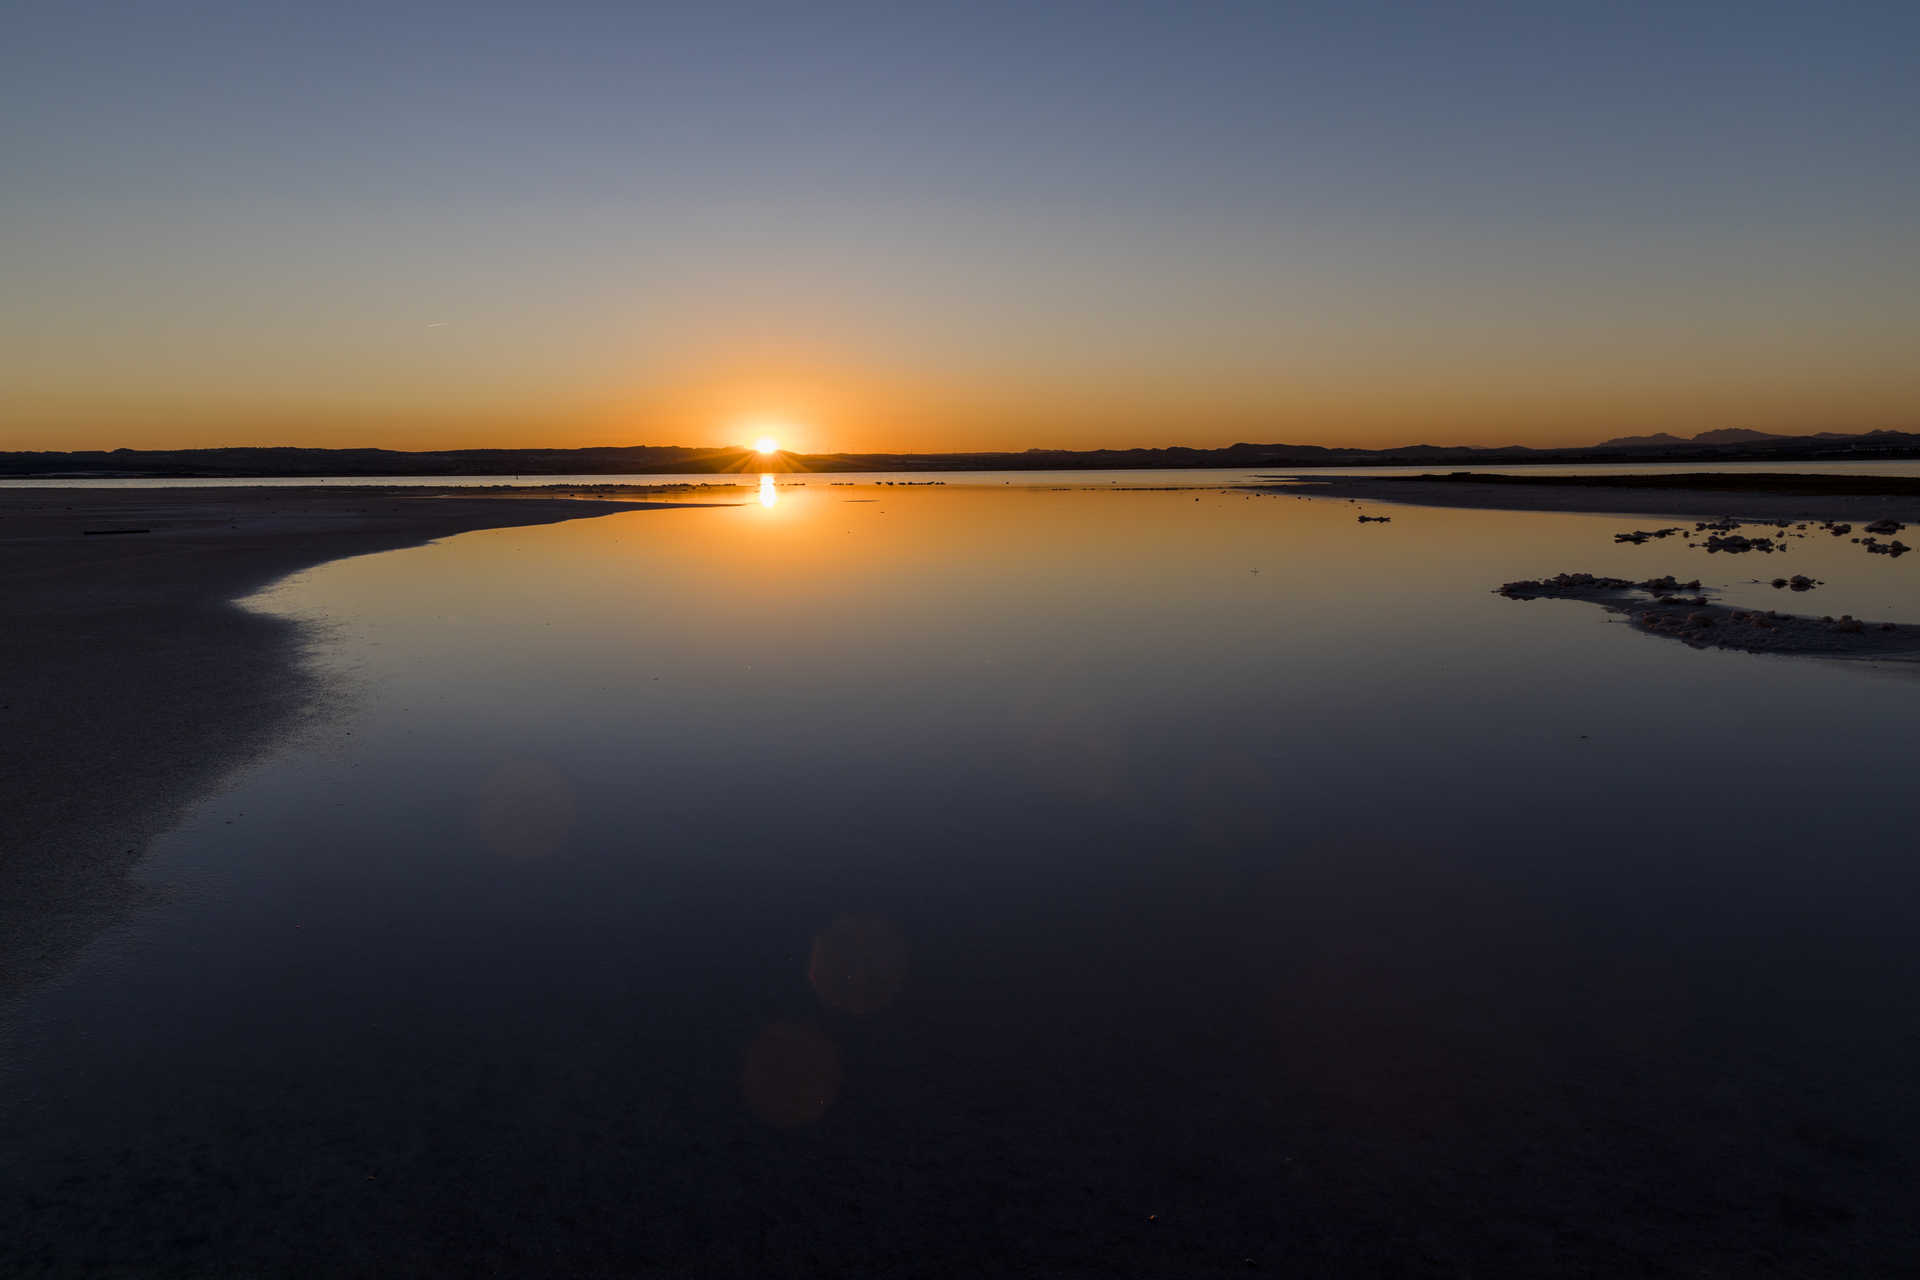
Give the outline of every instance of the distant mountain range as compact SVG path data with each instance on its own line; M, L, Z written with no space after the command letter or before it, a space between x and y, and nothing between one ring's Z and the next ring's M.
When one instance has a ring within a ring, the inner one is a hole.
M1798 436L1781 435L1746 429L1729 428L1701 432L1689 438L1678 437L1667 433L1619 437L1602 442L1598 448L1660 448L1693 444L1719 445L1770 442L1798 442L1866 439L1866 436L1827 432ZM1889 432L1873 432L1873 436L1901 434Z
M1285 468L1649 461L1685 463L1920 458L1920 434L1886 430L1850 435L1830 432L1793 436L1726 428L1683 438L1664 433L1614 438L1593 446L1548 449L1419 445L1373 450L1304 445L1243 443L1211 450L1184 447L933 454L782 454L768 464L748 450L657 446L605 447L574 449L494 449L409 452L374 449L316 449L289 447L0 453L0 477L160 477L205 478L361 476L525 476L690 474L713 475L769 469L817 472L1197 468Z

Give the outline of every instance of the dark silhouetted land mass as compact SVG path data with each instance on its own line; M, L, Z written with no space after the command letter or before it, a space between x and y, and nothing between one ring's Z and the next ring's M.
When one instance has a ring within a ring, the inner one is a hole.
M1461 472L1412 476L1302 477L1273 491L1313 496L1448 507L1706 517L1727 516L1752 520L1827 520L1920 522L1920 478L1906 477L1772 473L1689 473L1642 475L1507 475Z
M1377 450L1332 448L1314 445L1241 443L1213 450L1183 447L959 453L782 454L772 468L824 472L1403 466L1443 463L1508 465L1654 461L1694 462L1852 460L1920 457L1920 434L1892 430L1849 435L1774 436L1758 432L1730 430L1702 433L1689 440L1663 435L1621 438L1590 447L1550 449L1419 445ZM768 469L749 450L654 446L568 449L487 449L411 452L377 449L243 448L0 453L0 476L194 477L715 474Z
M1911 663L1920 657L1920 625L1858 620L1849 615L1816 617L1723 605L1709 600L1697 579L1683 583L1670 576L1640 581L1582 573L1566 573L1549 579L1509 582L1498 593L1516 601L1544 598L1584 600L1625 616L1635 630L1700 647L1769 654L1893 660Z
M1464 472L1442 476L1376 477L1373 481L1409 480L1498 485L1517 488L1558 487L1617 490L1640 489L1808 495L1867 495L1920 497L1920 477L1837 475L1783 473L1682 473L1651 475L1577 475L1569 476L1517 475Z

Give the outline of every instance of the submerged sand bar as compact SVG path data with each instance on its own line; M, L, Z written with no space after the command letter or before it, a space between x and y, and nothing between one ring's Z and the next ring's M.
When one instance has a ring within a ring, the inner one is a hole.
M1506 583L1496 593L1511 599L1524 601L1544 598L1582 600L1624 616L1636 630L1677 640L1696 648L1718 648L1754 653L1913 661L1920 657L1920 625L1862 621L1849 615L1817 618L1768 610L1735 608L1710 601L1699 579L1682 582L1671 576L1638 581L1580 572Z
M1844 520L1864 523L1886 518L1905 523L1920 523L1920 478L1908 477L1766 473L1687 473L1644 475L1513 475L1461 472L1412 476L1327 476L1308 473L1278 477L1286 483L1255 486L1262 491L1307 496L1445 507L1665 516L1731 517L1756 522L1784 520Z
M0 488L0 998L51 966L127 896L125 872L183 804L290 724L317 692L301 661L302 629L290 622L241 608L233 602L291 573L340 557L406 547L474 529L530 525L683 503L658 501L672 489L595 485L590 500L561 496L573 490L396 487Z

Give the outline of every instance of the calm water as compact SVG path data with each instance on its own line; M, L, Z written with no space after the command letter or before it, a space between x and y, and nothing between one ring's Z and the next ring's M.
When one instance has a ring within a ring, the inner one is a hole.
M1920 556L1893 561L1820 536L1770 558L1611 543L1621 518L1392 508L1392 524L1358 526L1349 504L1223 494L807 485L743 502L490 532L319 567L255 602L323 625L314 660L335 679L337 714L231 780L150 850L140 873L159 905L97 943L8 1027L0 1113L0 1265L251 1274L1547 1274L1882 1275L1920 1263L1909 1190L1920 1147L1920 866L1912 860L1912 730L1920 686L1904 669L1700 651L1632 633L1590 605L1494 597L1501 581L1568 570L1706 578L1735 601L1920 621ZM1789 600L1750 579L1809 572L1829 585Z

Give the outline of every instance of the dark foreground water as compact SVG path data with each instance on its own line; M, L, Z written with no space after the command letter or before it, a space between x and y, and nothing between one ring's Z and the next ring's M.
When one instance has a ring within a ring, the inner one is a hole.
M1349 504L1221 494L847 487L813 482L738 507L670 510L486 534L326 566L283 585L259 607L321 621L314 660L335 679L338 714L239 775L150 850L139 873L157 905L96 942L6 1025L0 1088L0 1273L144 1275L1872 1275L1920 1268L1920 930L1912 773L1920 682L1903 669L1704 652L1633 633L1590 605L1493 597L1499 582L1568 570L1706 578L1735 602L1920 621L1920 568L1820 536L1771 558L1611 543L1620 518L1394 509L1392 524L1358 525ZM1747 582L1799 571L1828 581L1806 597Z

